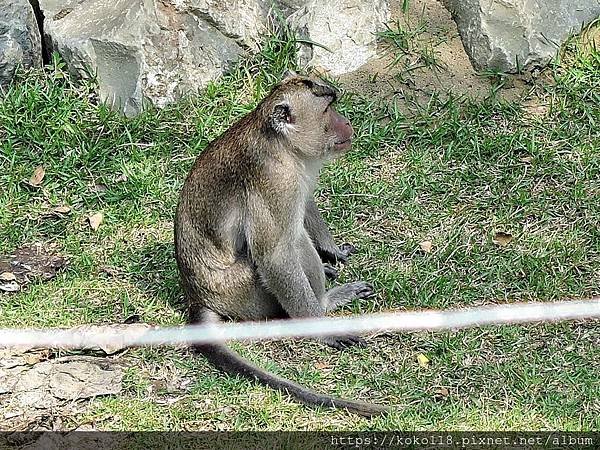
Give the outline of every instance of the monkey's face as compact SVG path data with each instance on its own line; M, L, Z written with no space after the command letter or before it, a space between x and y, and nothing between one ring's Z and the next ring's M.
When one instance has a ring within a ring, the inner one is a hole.
M353 129L348 119L347 119L336 111L331 105L329 108L329 121L331 128L334 132L335 139L333 148L335 152L344 152L350 148L353 133Z
M351 146L353 129L349 121L335 110L333 105L337 97L337 93L332 87L312 79L301 77L292 77L284 81L274 92L276 101L272 107L269 121L273 129L299 153L304 157L315 158L323 158L334 157L348 150Z

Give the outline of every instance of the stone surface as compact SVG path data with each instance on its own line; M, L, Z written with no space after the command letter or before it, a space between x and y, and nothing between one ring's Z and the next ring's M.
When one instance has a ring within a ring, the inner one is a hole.
M376 33L384 28L384 24L389 20L390 14L388 0L330 0L326 1L314 0L309 0L288 18L291 28L297 31L299 37L318 44L302 43L300 51L300 62L322 70L334 76L354 71L376 55L377 45Z
M582 27L600 16L600 2L596 0L441 0L451 12L457 24L464 45L475 68L479 70L497 70L507 72L516 72L520 69L546 65L556 54L561 44L573 33L578 33Z
M160 107L172 102L184 94L200 89L221 75L244 53L258 50L260 41L272 26L274 10L279 11L284 18L290 16L291 27L301 27L302 36L331 48L332 54L317 46L305 44L302 49L303 62L325 69L335 75L353 70L375 55L376 43L375 32L389 16L387 0L334 0L319 2L315 0L234 0L227 2L216 0L38 0L44 19L44 34L48 49L59 53L72 73L82 76L97 76L101 98L130 115L138 114L147 100Z
M17 66L21 65L28 68L41 66L42 62L40 33L32 7L27 0L0 0L0 87L6 88L13 78Z
M69 417L77 413L81 407L83 400L100 396L117 394L121 392L124 366L115 359L86 356L69 356L49 359L49 351L29 351L23 352L7 350L0 350L0 424L5 430L29 428L31 424L41 424L44 417L50 416L54 418Z
M44 31L50 49L59 53L65 61L70 71L80 75L97 75L100 97L129 116L137 114L147 100L158 106L162 106L175 100L183 94L197 90L223 73L234 60L241 54L242 48L232 37L227 36L217 29L208 15L200 13L200 5L196 8L188 1L130 0L94 0L78 1L40 0L40 6L45 16Z
M211 24L225 36L233 39L242 46L258 51L261 37L267 32L270 2L266 0L232 0L228 1L216 0L184 0L179 2L183 5L184 9Z

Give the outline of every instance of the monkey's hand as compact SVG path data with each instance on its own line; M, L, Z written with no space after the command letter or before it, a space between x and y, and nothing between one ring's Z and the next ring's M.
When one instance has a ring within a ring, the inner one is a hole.
M337 279L338 275L338 271L330 264L326 262L323 266L324 271L325 275L329 280L333 280Z
M331 336L323 337L319 338L320 341L338 350L344 350L350 347L355 346L362 347L366 347L367 345L366 341L362 338L358 336L350 335L346 335L342 336Z
M345 243L340 246L334 246L326 248L316 248L322 260L327 263L334 264L339 263L346 264L350 255L356 253L356 249L353 245L348 243Z

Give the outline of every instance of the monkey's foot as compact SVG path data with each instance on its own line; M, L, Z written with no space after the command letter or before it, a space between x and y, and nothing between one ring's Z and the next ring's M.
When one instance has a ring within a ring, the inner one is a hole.
M331 264L325 263L323 266L324 272L327 279L331 280L335 280L338 276L338 272Z
M338 350L343 350L353 346L364 347L368 346L365 340L359 336L349 335L345 336L330 336L319 338L320 341Z
M327 311L332 311L356 299L368 298L374 294L374 288L368 283L360 281L343 284L328 290L325 294L325 302Z
M357 250L355 246L349 243L344 243L339 247L340 257L341 255L347 262L348 257L353 254L357 252ZM342 262L346 262L341 260L340 260Z
M327 263L334 264L338 263L346 264L350 255L356 253L356 249L353 245L348 243L345 243L340 246L335 246L328 248L317 248L317 251L323 261Z

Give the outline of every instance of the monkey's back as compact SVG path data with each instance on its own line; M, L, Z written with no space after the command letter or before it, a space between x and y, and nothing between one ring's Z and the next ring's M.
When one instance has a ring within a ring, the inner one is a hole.
M257 292L259 280L248 253L245 231L247 217L242 213L247 210L247 192L252 189L253 175L260 171L264 160L252 147L251 136L240 136L240 129L247 128L244 118L211 144L196 160L182 188L175 219L175 252L184 290L189 302L204 306L224 316L245 319L264 318L264 304L255 311L252 304L263 292Z

